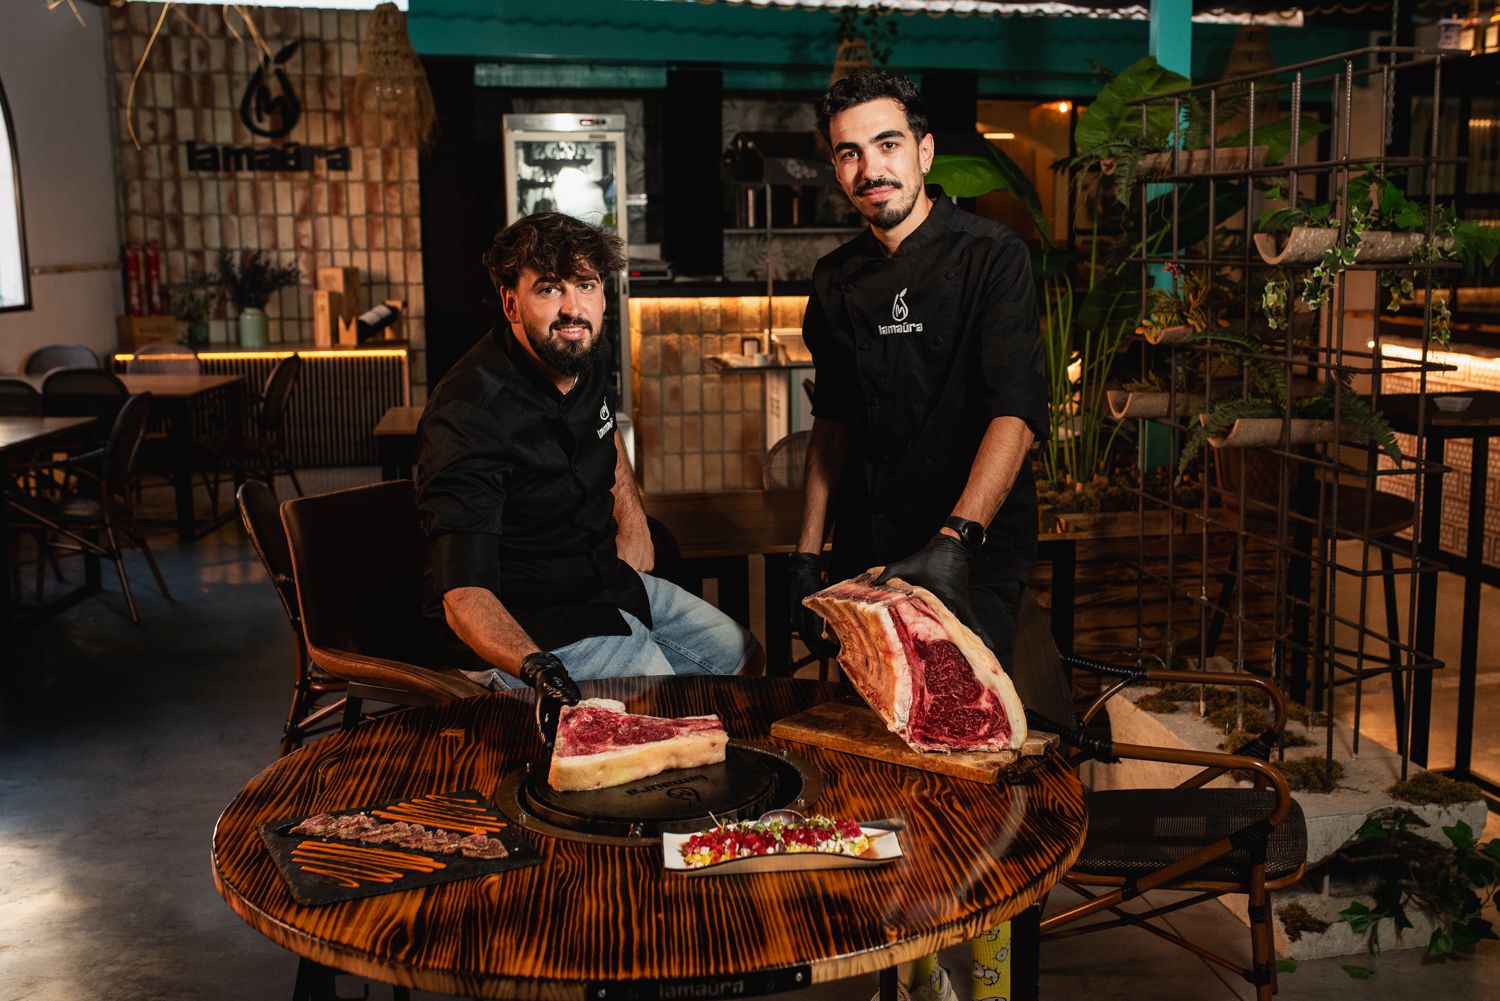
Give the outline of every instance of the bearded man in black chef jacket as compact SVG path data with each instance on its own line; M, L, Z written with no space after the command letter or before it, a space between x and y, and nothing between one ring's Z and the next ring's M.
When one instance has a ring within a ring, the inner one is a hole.
M609 399L610 348L600 327L606 304L604 278L625 265L619 239L590 224L556 212L526 216L500 231L485 259L508 322L482 337L436 385L418 426L418 506L426 543L424 610L439 641L475 680L492 688L532 687L550 700L578 702L575 680L642 675L729 674L758 671L762 655L753 637L721 611L652 573L655 549Z
M1023 589L1033 569L1037 540L1036 494L1027 452L1048 430L1043 348L1028 248L1010 228L960 210L924 180L936 152L922 100L909 79L869 69L835 83L817 104L818 128L829 145L839 182L870 229L818 261L802 332L817 369L799 551L789 558L794 624L811 651L827 657L837 649L820 618L799 600L824 586L884 564L880 583L895 576L928 589L993 649L1003 666L1011 667ZM914 1001L954 1001L950 977L931 955L915 963L911 995ZM1004 927L973 941L975 969L997 970L1011 937ZM1065 691L1037 700L1054 712L1070 712ZM825 577L820 553L831 521L833 546ZM1015 677L1023 698L1030 705L1025 678Z
M820 553L831 521L833 545L826 579L840 581L873 566L933 592L1007 664L1013 648L1020 596L1034 565L1037 536L1036 492L1026 452L1048 429L1043 350L1028 248L1010 228L959 209L936 187L923 183L936 152L922 100L909 79L883 71L866 69L833 85L818 103L818 128L829 144L839 182L870 228L817 262L803 334L815 362L814 419L807 456L805 505L798 551L791 558L794 623L811 650L827 655L833 648L817 615L799 603L824 582Z

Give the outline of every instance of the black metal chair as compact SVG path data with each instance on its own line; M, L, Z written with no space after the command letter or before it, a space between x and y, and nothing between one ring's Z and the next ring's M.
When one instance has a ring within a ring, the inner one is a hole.
M1058 653L1051 637L1048 618L1028 591L1023 592L1015 653L1009 666L1033 727L1056 732L1085 759L1152 761L1197 769L1172 788L1091 791L1087 798L1089 829L1079 857L1061 883L1085 899L1041 920L1042 939L1059 939L1127 925L1140 928L1240 974L1255 987L1259 1001L1267 1001L1276 990L1270 891L1295 883L1305 872L1307 841L1305 819L1280 772L1266 762L1287 720L1282 696L1272 684L1250 675L1123 668ZM1085 729L1110 699L1127 687L1142 683L1245 687L1262 693L1272 718L1264 732L1231 753L1127 744L1089 735ZM1247 965L1218 954L1172 930L1151 922L1155 918L1225 894L1246 894L1249 899L1251 962ZM1067 669L1103 677L1109 685L1078 718L1073 711ZM1155 889L1191 891L1192 896L1130 912L1123 904ZM1205 788L1206 784L1231 771L1253 775L1254 788ZM1109 919L1068 927L1105 911Z
M256 407L254 430L247 435L232 435L212 446L232 468L237 485L250 478L260 478L274 488L274 476L281 471L289 477L298 496L304 493L286 449L285 434L287 410L300 373L302 358L293 354L280 360L268 375Z
M40 375L58 368L102 368L100 359L91 349L82 345L59 344L44 346L29 354L24 366L24 373L30 375Z
M50 370L42 382L43 413L49 416L81 416L94 417L98 422L98 439L100 443L130 396L128 389L122 381L112 373L96 368L63 368Z
M41 416L43 412L42 395L34 386L24 380L9 378L0 378L0 417L24 417Z
M114 561L133 624L140 620L123 561L123 551L129 543L140 549L164 598L173 600L146 539L135 523L130 485L133 468L150 413L150 393L130 397L120 409L103 447L69 458L54 466L60 488L58 495L7 499L13 525L22 529L41 529L68 540L69 544L50 542L51 547L97 555Z
M200 359L193 349L179 344L158 342L144 345L134 351L132 359L127 363L127 373L134 375L164 374L181 375L199 375L202 370Z
M330 676L311 663L306 646L291 554L275 494L261 480L248 480L238 490L237 499L244 527L276 590L292 629L296 650L292 699L280 744L280 753L284 755L301 746L307 737L337 727L345 702L346 683Z

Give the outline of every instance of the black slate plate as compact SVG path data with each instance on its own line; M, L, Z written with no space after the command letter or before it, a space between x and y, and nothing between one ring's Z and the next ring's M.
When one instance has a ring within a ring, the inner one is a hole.
M491 834L505 845L509 855L496 859L472 859L458 854L446 855L384 845L373 845L287 833L311 815L262 823L260 833L297 903L314 906L434 885L539 864L543 858L514 823L476 790L432 794L337 811L323 811L334 817L363 812L372 813L415 803L424 804L440 800L468 801L480 824L504 825ZM296 849L308 842L363 847L442 864L431 871L410 870L399 864L386 870L404 870L388 882L363 880L352 876L342 881L304 870L304 863L293 858ZM425 822L422 826L468 834L473 832L459 823Z

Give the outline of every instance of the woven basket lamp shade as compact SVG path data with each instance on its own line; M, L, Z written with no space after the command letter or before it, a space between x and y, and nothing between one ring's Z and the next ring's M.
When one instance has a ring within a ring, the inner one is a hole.
M872 68L873 60L867 41L861 37L840 40L836 52L834 66L829 82L830 86L861 69Z
M373 12L360 55L354 86L354 114L365 140L378 135L386 142L417 146L425 151L431 141L437 118L426 73L409 41L405 17L393 3L381 3Z

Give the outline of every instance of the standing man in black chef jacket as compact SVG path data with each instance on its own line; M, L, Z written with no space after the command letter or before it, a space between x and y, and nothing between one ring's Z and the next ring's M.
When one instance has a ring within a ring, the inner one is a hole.
M811 651L828 656L836 649L820 618L799 600L824 586L821 551L831 520L833 545L827 579L840 581L879 564L887 567L878 581L896 577L929 589L1010 667L1024 586L1033 569L1037 540L1036 494L1027 452L1048 430L1043 350L1028 249L1011 229L960 210L924 180L936 152L922 100L909 79L882 71L866 69L834 84L817 104L818 127L831 149L838 180L870 229L818 261L802 330L817 369L799 551L789 558L794 623ZM1011 939L1004 926L972 941L976 998L993 989L980 974L999 973ZM913 1001L955 1001L948 973L929 955L913 965Z
M811 650L831 653L821 619L799 601L824 583L820 553L830 524L833 544L827 579L841 581L872 566L932 591L1007 664L1014 644L1019 598L1036 560L1036 494L1027 452L1048 430L1043 351L1028 248L1010 228L960 210L925 180L935 152L922 100L909 79L883 71L867 69L834 84L818 103L818 127L830 146L838 180L870 228L817 262L803 334L815 362L814 419L807 456L805 506L798 550L790 559L795 624Z
M527 215L499 233L485 259L509 324L486 335L439 381L418 425L418 506L426 543L424 612L454 659L474 665L470 676L491 688L531 686L545 697L571 703L580 697L574 680L633 675L733 674L762 663L754 638L720 610L651 573L655 551L609 398L609 347L599 327L605 309L604 277L625 264L619 239L563 213Z

